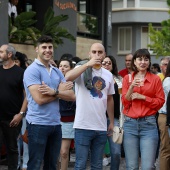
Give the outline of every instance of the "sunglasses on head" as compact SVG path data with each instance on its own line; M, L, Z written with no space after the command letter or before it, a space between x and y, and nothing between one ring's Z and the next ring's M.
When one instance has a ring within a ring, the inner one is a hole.
M111 65L111 61L103 61L102 64L104 67L106 64Z

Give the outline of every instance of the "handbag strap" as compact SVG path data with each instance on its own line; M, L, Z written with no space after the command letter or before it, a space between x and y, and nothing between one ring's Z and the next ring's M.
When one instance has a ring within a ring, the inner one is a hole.
M121 112L120 110L119 122L120 128L122 128L124 123L124 114L122 113L123 107L121 100L121 96L120 99L120 106L121 104L120 108ZM129 78L129 83L133 82L132 81L132 75L130 74L128 74Z
M119 124L121 128L123 127L124 119L124 113L123 115L122 110L119 117ZM122 107L122 109L123 109L123 108Z

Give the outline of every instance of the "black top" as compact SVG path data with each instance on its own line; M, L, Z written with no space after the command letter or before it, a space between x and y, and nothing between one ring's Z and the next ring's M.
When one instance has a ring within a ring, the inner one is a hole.
M74 116L75 114L76 106L76 102L74 101L67 101L60 99L59 101L59 105L60 113L62 117L65 116Z
M23 102L23 82L23 78L24 70L21 68L15 65L9 69L4 69L3 66L0 66L0 91L1 89L0 96L0 120L12 120L12 119L14 115L19 113Z
M167 104L166 102L167 110L167 126L168 124L170 128L170 90L167 97Z
M118 86L116 82L114 84L115 94L113 94L114 104L114 118L115 118L119 119L120 113L120 95L118 90Z

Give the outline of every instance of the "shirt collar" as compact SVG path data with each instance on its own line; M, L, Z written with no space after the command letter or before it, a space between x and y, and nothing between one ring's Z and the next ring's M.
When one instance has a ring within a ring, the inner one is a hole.
M35 60L34 61L38 64L42 66L46 67L41 61L35 58ZM53 68L51 69L56 68L54 66L50 64L50 68Z
M151 73L148 71L147 71L145 76L145 80L147 80L149 82L153 81L152 80ZM132 78L134 79L135 72L132 72Z

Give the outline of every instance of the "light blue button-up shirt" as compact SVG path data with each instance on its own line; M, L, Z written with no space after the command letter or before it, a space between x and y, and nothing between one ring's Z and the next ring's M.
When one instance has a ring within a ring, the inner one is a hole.
M28 88L29 86L42 84L42 80L43 81L50 87L54 89L58 89L60 82L65 82L65 79L63 75L60 70L50 65L50 72L48 72L48 71L44 65L37 59L35 59L35 60L26 70L24 74L24 87L25 89L28 102L28 109L26 117L27 121L32 124L47 125L56 125L60 124L59 102L58 99L46 104L40 105L35 102Z

